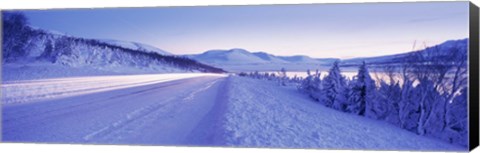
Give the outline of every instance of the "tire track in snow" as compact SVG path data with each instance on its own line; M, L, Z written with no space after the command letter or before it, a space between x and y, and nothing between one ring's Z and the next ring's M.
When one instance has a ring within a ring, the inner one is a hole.
M200 92L204 91L209 88L213 85L219 81L220 80L216 80L214 81L209 83L205 86L204 87L194 91L186 97L182 99L185 101L190 100L193 100L194 96Z
M115 95L87 102L73 105L69 105L65 107L62 107L45 111L41 112L43 115L47 115L50 113L54 113L59 111L76 109L77 108L87 108L94 104L98 104L107 101L105 100L110 100L119 99L126 96L133 96L150 91L152 91L158 89L176 85L181 84L179 81L185 80L184 79L176 81L168 82L167 83L167 84L154 87L139 91L136 92L123 94L119 95ZM13 120L21 120L24 118L28 118L33 116L37 116L39 114L29 114L27 115L10 117L9 119L5 119L4 118L3 123L7 122L7 123ZM60 115L64 115L66 114L62 114ZM73 112L68 112L71 113ZM18 113L21 114L23 113Z
M39 100L43 100L55 98L60 98L64 97L81 95L98 92L128 88L164 82L195 77L199 77L199 74L183 74L176 76L173 74L161 74L159 75L143 75L121 76L84 77L76 78L47 79L43 80L33 80L10 82L3 83L1 86L3 95L1 95L3 104L17 103L34 102ZM216 76L213 74L206 74L209 75Z

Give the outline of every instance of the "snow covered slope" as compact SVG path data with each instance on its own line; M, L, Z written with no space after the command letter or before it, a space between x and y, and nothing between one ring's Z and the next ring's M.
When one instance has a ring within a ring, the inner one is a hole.
M157 53L163 55L173 55L173 54L150 45L135 42L131 42L115 40L106 39L104 40L99 40L102 42L117 46L134 50L138 50L142 51L151 52Z
M387 123L337 111L314 102L307 96L300 93L293 87L282 87L274 82L268 82L248 78L238 77L231 77L230 80L228 103L225 116L224 135L226 145L231 146L256 147L307 148L346 149L383 150L395 150L454 151L466 151L466 148L446 143L441 141L420 136Z
M274 71L282 69L280 68L285 68L289 70L302 70L311 69L319 66L320 65L328 65L337 59L332 58L318 59L305 56L298 55L294 56L278 56L274 55L264 52L250 52L246 50L242 49L231 49L229 50L213 50L207 51L201 54L193 55L187 55L187 57L194 59L200 62L222 68L229 71Z
M29 74L33 79L35 75L39 75L38 78L44 78L44 76L57 77L68 76L85 75L89 72L97 74L131 74L154 73L187 72L223 72L223 70L183 57L175 56L156 48L146 45L135 43L116 41L105 42L93 39L87 39L64 35L50 32L25 26L25 27L16 31L4 31L6 36L3 42L2 77L9 79L15 79L16 75ZM39 74L45 71L59 72L51 74ZM66 72L56 71L60 69ZM85 71L81 69L89 69Z

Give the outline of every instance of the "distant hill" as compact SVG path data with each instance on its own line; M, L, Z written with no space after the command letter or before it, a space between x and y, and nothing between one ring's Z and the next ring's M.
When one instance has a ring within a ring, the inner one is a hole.
M361 64L364 60L367 64L374 65L396 64L400 64L406 61L406 59L413 51L412 52L408 52L399 54L382 56L372 57L359 58L355 58L343 60L341 61L341 65L346 66L352 66ZM453 49L453 48L457 47L461 51L465 51L465 55L468 48L468 38L464 39L456 40L450 40L437 45L426 48L427 49L417 50L417 51L423 53L421 54L430 55L434 55L436 54L431 54L431 52L440 52L440 54L439 55L447 53L453 51L458 51Z
M224 69L230 71L253 71L257 70L262 71L274 71L282 69L280 68L285 68L289 70L299 70L314 69L319 67L323 65L329 65L339 59L331 58L327 58L319 59L301 55L289 56L279 56L263 52L252 52L242 49L234 48L236 49L224 50L210 50L201 54L189 55L186 56L200 62Z
M468 39L454 40L450 40L443 43L420 50L398 54L372 57L363 57L347 59L342 60L334 58L313 58L305 55L283 56L278 56L264 52L251 52L243 49L217 50L210 50L200 54L190 55L186 56L200 62L234 72L243 71L277 71L284 67L289 71L304 71L308 69L312 70L316 69L327 70L334 61L340 60L340 65L340 66L345 68L350 67L355 67L359 65L364 61L368 64L373 67L377 66L402 64L407 60L408 56L414 52L420 52L428 56L433 56L432 52L441 52L439 55L447 53L455 50L452 48L458 48L462 51L466 51L468 47Z

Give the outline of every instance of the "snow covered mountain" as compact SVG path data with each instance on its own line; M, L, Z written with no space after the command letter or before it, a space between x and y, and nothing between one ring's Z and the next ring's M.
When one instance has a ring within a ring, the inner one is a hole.
M354 65L360 65L364 60L366 63L378 65L387 64L398 64L406 61L406 59L413 51L411 52L403 53L399 54L382 56L372 57L359 58L355 58L343 60L341 61L341 65L345 66ZM450 40L434 46L426 48L427 49L417 50L420 52L425 55L430 56L439 56L443 54L445 54L452 51L467 51L468 43L468 38L464 38L466 39L454 40ZM458 48L458 50L454 50L454 48ZM439 52L437 53L434 52Z
M186 56L193 59L205 64L209 64L230 71L253 71L257 70L262 71L274 71L282 69L280 68L285 68L289 70L300 70L313 69L321 65L329 65L334 61L339 59L329 58L318 59L300 55L292 56L278 56L263 52L250 52L246 50L242 49L234 48L236 49L224 50L210 50L205 52L201 54L191 55Z
M194 59L204 63L217 64L236 64L257 63L268 63L268 61L261 58L243 49L233 49L229 50L210 50L198 55L189 56Z

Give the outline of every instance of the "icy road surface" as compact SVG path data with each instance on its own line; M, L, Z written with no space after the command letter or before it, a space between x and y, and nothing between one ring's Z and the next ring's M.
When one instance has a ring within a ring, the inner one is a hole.
M173 74L85 77L28 81L6 82L2 85L2 141L13 142L38 142L71 143L129 144L160 144L164 145L173 144L189 144L194 145L198 142L213 144L214 134L205 134L203 130L198 130L197 126L210 129L216 121L211 119L215 112L212 108L220 106L221 99L217 99L217 93L223 89L225 75L213 74L200 74ZM209 118L208 126L201 125L206 123L199 123L207 117ZM196 139L191 139L192 135Z

